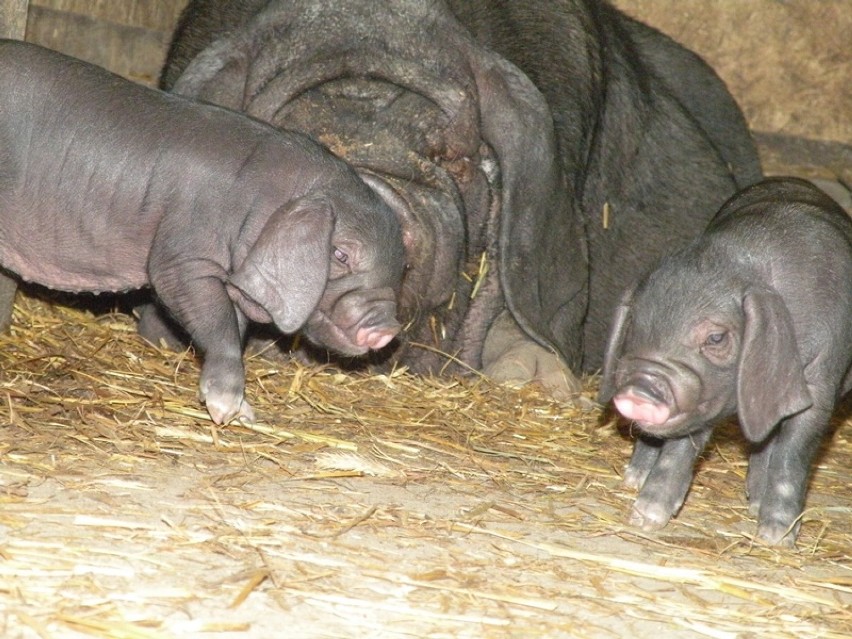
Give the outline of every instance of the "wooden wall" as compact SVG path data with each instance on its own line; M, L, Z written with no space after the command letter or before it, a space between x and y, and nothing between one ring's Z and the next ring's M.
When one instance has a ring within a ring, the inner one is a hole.
M718 72L742 107L753 130L852 144L852 0L613 0L614 4L629 14L661 30L698 53Z
M188 0L30 0L26 31L26 39L106 67L124 76L146 84L155 84L161 68L172 31L179 15Z
M25 30L27 14L27 0L2 0L0 3L0 37L5 38L21 39Z

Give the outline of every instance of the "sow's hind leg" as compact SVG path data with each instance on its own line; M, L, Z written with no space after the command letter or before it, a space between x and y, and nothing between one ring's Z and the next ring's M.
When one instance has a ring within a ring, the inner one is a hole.
M11 324L12 315L15 297L18 285L17 280L10 276L0 271L0 332L5 332Z
M508 311L504 311L495 321L487 333L482 354L483 370L486 376L497 382L519 387L532 382L536 382L542 385L554 399L561 401L569 401L576 398L582 387L580 381L563 361L554 353L539 345L524 333Z

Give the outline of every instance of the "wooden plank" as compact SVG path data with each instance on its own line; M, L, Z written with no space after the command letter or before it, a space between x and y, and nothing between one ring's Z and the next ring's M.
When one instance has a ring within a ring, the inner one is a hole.
M155 85L164 60L171 33L111 23L89 17L31 5L26 35L27 40L104 67L118 74L144 84Z
M139 27L171 33L181 11L189 0L30 0L30 6L77 15L81 15L121 25Z
M24 37L27 19L28 0L0 0L0 37L4 38L23 39Z

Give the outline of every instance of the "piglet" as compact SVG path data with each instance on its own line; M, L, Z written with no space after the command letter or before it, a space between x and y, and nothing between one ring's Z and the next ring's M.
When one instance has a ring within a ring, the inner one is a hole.
M384 347L397 334L396 299L405 263L400 229L395 215L347 164L307 137L282 131L232 111L142 87L97 67L28 43L0 40L0 264L6 272L0 285L0 325L9 325L17 278L53 289L74 292L126 291L148 286L204 354L199 393L215 423L226 423L235 417L254 418L244 397L243 336L248 320L273 324L287 334L304 326L309 339L349 356Z
M616 313L606 352L599 399L603 404L613 398L616 409L642 431L625 474L625 483L640 490L629 520L646 530L660 529L680 508L691 483L693 463L706 444L716 423L736 413L745 436L755 445L749 459L747 490L752 513L758 517L758 537L771 544L793 545L798 532L811 462L825 433L836 402L852 385L852 222L840 206L807 181L773 177L740 192L724 205L704 233L685 249L662 260L657 268L626 293Z

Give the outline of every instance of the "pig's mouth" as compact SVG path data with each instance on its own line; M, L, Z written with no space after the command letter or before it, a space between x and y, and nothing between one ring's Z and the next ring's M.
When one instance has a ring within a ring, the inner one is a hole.
M327 313L317 309L309 321L304 331L306 336L315 344L329 348L343 355L351 357L361 356L371 350L379 350L391 342L399 330L398 326L373 325L368 322L362 321L356 322L350 331L345 330L335 323Z
M335 324L327 314L320 310L316 310L303 331L312 342L320 346L326 347L343 355L355 357L365 354L369 349L365 346L356 344L345 331Z
M679 410L677 400L669 385L655 376L647 376L643 375L631 380L622 386L613 398L613 403L620 414L631 421L648 434L661 437L670 437L680 432L687 420L687 415Z

